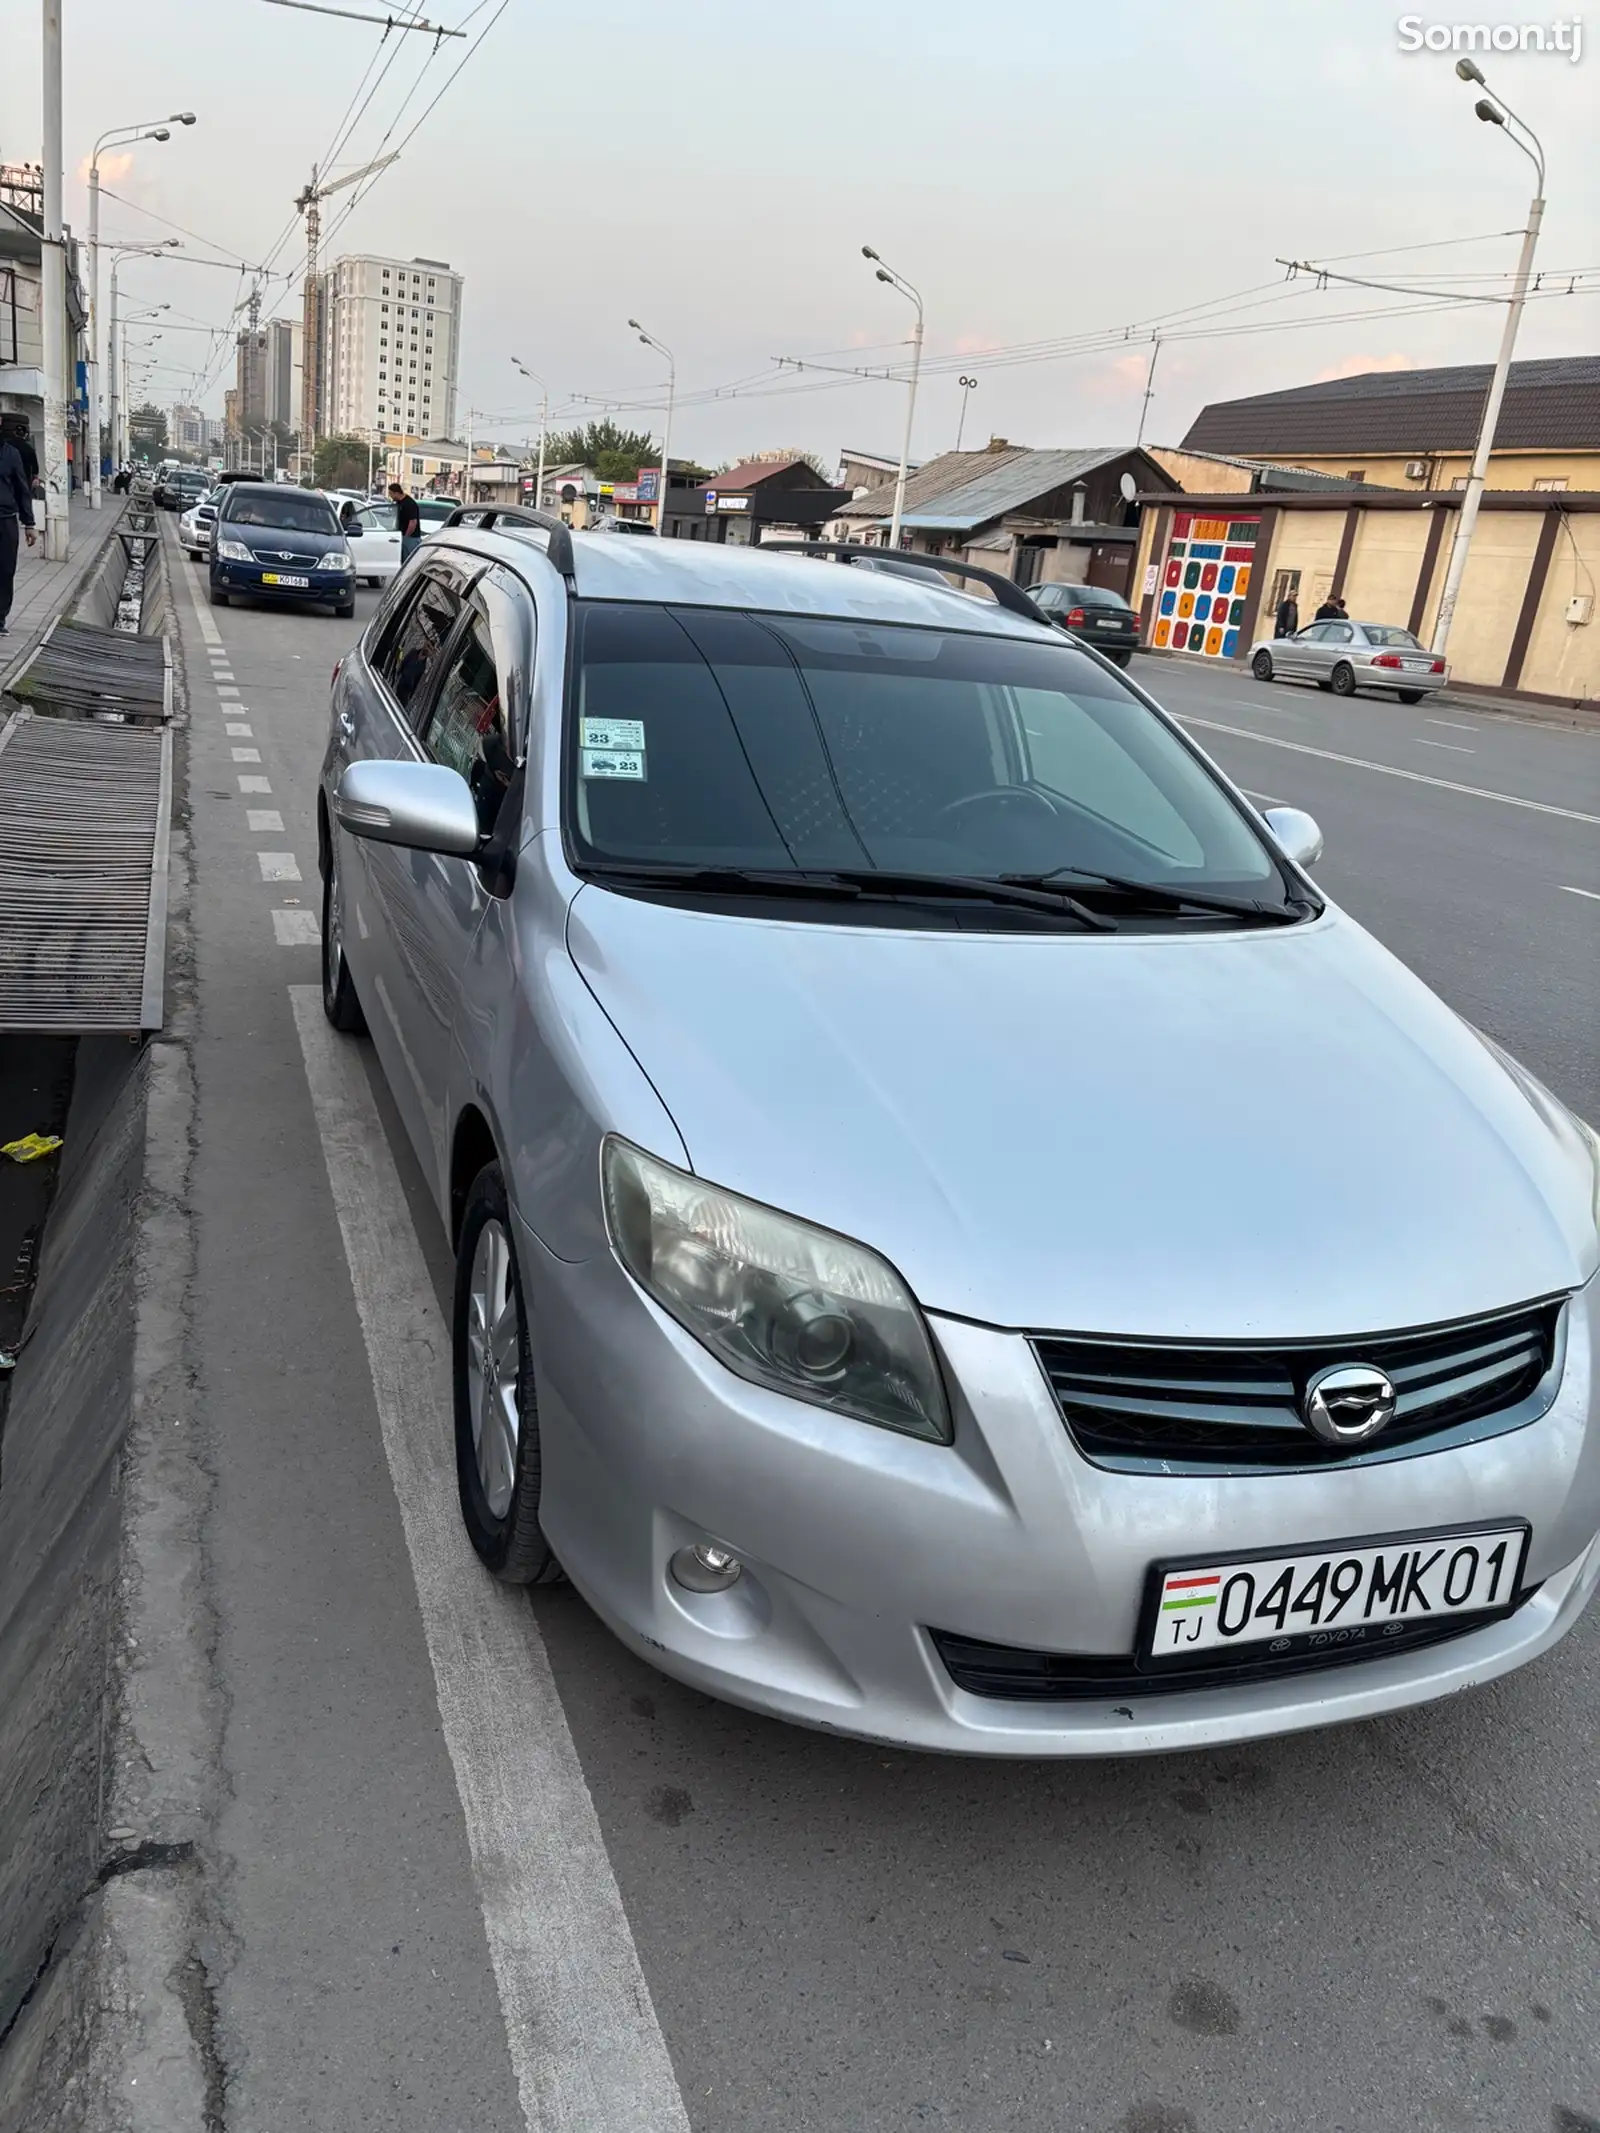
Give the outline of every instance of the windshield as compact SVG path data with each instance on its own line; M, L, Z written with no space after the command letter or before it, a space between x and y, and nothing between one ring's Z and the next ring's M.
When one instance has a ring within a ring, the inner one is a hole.
M1419 641L1410 631L1394 626L1365 623L1361 626L1369 642L1379 645L1415 649L1420 649Z
M569 739L569 822L579 864L824 870L846 868L995 878L1076 869L1183 887L1243 890L1282 903L1284 879L1247 817L1173 733L1119 681L1068 646L944 630L649 605L590 603L580 605L573 735Z
M335 534L338 530L332 507L323 497L302 492L259 494L234 489L228 497L227 517L230 524L274 528L319 534Z

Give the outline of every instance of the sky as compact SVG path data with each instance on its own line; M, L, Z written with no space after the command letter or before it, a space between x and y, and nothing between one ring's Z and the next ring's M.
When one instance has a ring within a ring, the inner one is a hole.
M459 429L519 445L537 432L540 396L512 367L520 356L572 420L607 410L659 434L666 364L628 329L633 317L674 351L679 400L671 448L713 465L780 448L898 452L907 394L896 379L774 369L777 357L904 374L914 308L860 254L867 243L922 292L927 336L912 455L925 458L956 443L963 375L974 377L963 441L1087 447L1131 441L1139 421L1155 319L1167 316L1144 437L1175 444L1205 402L1371 369L1491 360L1503 317L1496 303L1437 310L1411 289L1494 292L1513 263L1534 172L1503 131L1478 121L1449 53L1402 50L1402 7L1355 0L1037 0L1026 10L947 0L404 0L467 38L444 41L251 0L63 0L68 219L85 229L87 152L99 133L193 108L197 124L103 162L105 239L183 238L183 252L122 267L125 307L170 306L147 357L149 398L183 400L217 347L203 404L220 413L234 307L247 291L240 262L292 276L304 255L293 199L332 147L336 175L400 146L400 160L327 206L358 202L325 249L445 258L466 276ZM1552 51L1478 54L1489 81L1541 135L1549 161L1541 268L1589 272L1588 292L1529 303L1519 357L1600 350L1600 14L1575 61ZM0 161L40 154L39 0L9 0L0 94ZM1287 280L1279 259L1337 259L1340 273L1408 281L1406 294ZM1421 25L1572 23L1552 13L1452 14L1440 6ZM263 315L299 310L298 283L270 281ZM1008 351L1093 337L1089 349L1018 362ZM328 1L382 15L384 0Z

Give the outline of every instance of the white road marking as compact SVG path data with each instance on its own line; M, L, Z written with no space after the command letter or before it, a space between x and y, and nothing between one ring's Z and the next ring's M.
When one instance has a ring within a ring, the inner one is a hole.
M258 851L256 855L263 880L271 882L297 882L303 879L297 860L292 852Z
M1256 701L1236 700L1229 700L1237 707L1288 719L1296 722L1307 723L1307 715L1280 705Z
M199 578L192 560L180 556L179 561L195 611L196 624L208 652L215 654L221 645L221 638L208 603L202 599Z
M1240 787L1247 797L1265 806L1281 806L1290 804L1274 796L1269 795L1246 788Z
M270 794L272 789L269 780L264 776L247 774L238 776L237 783L241 793Z
M225 727L225 734L231 738L253 738L253 729L247 722L228 722Z
M495 1583L476 1562L459 1521L451 1428L450 1346L357 1047L328 1028L317 986L291 985L289 989L315 1115L367 1350L378 1415L412 1568L525 2122L530 2133L688 2133L688 2120L537 1624L523 1596Z
M1600 826L1600 816L1483 788L1479 788L1399 767L1339 753L1229 724L1181 713L1175 713L1182 723L1333 762L1477 798Z
M320 946L320 923L316 913L300 908L276 908L271 912L277 944L283 946Z
M262 758L259 750L255 748L234 747L231 751L231 757L236 763L253 762L260 762Z
M217 693L220 698L238 697L241 693L240 689L235 686L222 686L218 685Z
M1569 885L1561 885L1565 893L1572 893L1591 900L1600 901L1600 892L1590 890Z
M1454 730L1462 730L1475 731L1481 730L1474 723L1437 718L1426 718L1424 722L1429 724Z
M280 811L267 809L247 809L247 824L250 832L284 832L284 822Z
M1417 737L1416 744L1447 750L1451 752L1476 753L1475 749L1458 744L1442 743L1422 737Z

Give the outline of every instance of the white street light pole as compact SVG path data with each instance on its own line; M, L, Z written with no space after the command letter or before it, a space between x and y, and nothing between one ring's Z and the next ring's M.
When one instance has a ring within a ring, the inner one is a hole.
M1478 515L1545 205L1544 194L1545 166L1542 146L1532 129L1513 112L1502 97L1481 99L1474 108L1480 120L1501 127L1536 166L1536 191L1530 205L1496 363L1454 535L1431 643L1435 656L1445 654ZM1461 79L1488 88L1482 72L1469 57L1458 59L1455 71ZM1522 141L1513 125L1529 137Z
M100 153L108 146L126 145L145 139L167 142L172 124L192 125L197 121L194 112L172 114L165 122L144 122L140 125L109 129L96 140L91 156L89 175L89 304L87 421L89 468L88 492L91 508L98 511L102 507L99 276Z
M119 465L132 455L127 403L129 395L127 347L127 330L130 325L152 320L171 307L164 304L148 312L135 313L129 318L118 321L116 271L120 260L114 259L112 268L110 326L111 335L112 437L113 454Z
M971 390L977 389L979 380L973 376L963 375L958 378L958 384L962 391L961 409L955 446L957 452L961 451L968 401Z
M514 365L524 377L540 386L542 397L535 508L543 510L543 505L549 406L549 391L545 381L513 355L511 359Z
M643 328L635 318L627 321L642 342L666 358L668 366L668 385L656 514L656 531L658 536L665 537L670 461L670 448L675 396L675 359L667 347Z
M120 367L118 341L118 269L123 258L130 256L145 256L180 246L180 239L171 239L144 245L125 245L112 248L107 344L108 384L108 423L111 458L119 467L127 456L123 439L124 393Z
M42 0L43 90L42 364L44 375L44 423L42 470L45 492L45 558L52 561L65 561L70 553L69 478L66 456L66 260L63 213L62 22L61 0Z
M899 548L924 332L924 309L920 293L902 276L887 266L871 246L862 246L862 255L876 264L878 280L897 289L913 302L917 314L912 343L912 365L908 385L906 422L896 483L889 544L893 550Z

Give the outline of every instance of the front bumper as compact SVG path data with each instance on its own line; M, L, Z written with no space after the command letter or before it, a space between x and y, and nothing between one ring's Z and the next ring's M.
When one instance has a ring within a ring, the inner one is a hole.
M641 1294L610 1258L577 1264L557 1260L518 1224L539 1373L545 1530L575 1585L622 1641L652 1664L708 1693L803 1724L926 1750L1037 1757L1157 1752L1233 1742L1391 1711L1485 1681L1533 1659L1571 1628L1600 1579L1600 1429L1591 1428L1600 1282L1570 1304L1565 1373L1554 1405L1536 1424L1468 1447L1351 1471L1198 1478L1112 1474L1078 1456L1028 1344L1021 1336L935 1317L931 1322L953 1387L956 1443L932 1447L772 1394L734 1377ZM931 1630L1031 1650L1130 1655L1151 1561L1501 1519L1527 1517L1532 1527L1526 1582L1539 1588L1514 1615L1436 1645L1327 1669L1217 1687L1055 1702L979 1698L957 1688L937 1655ZM719 1594L684 1592L666 1568L677 1549L707 1538L735 1551L747 1567L741 1582Z
M214 587L225 592L311 603L330 602L342 603L353 597L355 578L354 571L289 571L287 567L219 560L213 556L211 564L211 582ZM307 586L287 586L265 582L270 575L306 576Z

